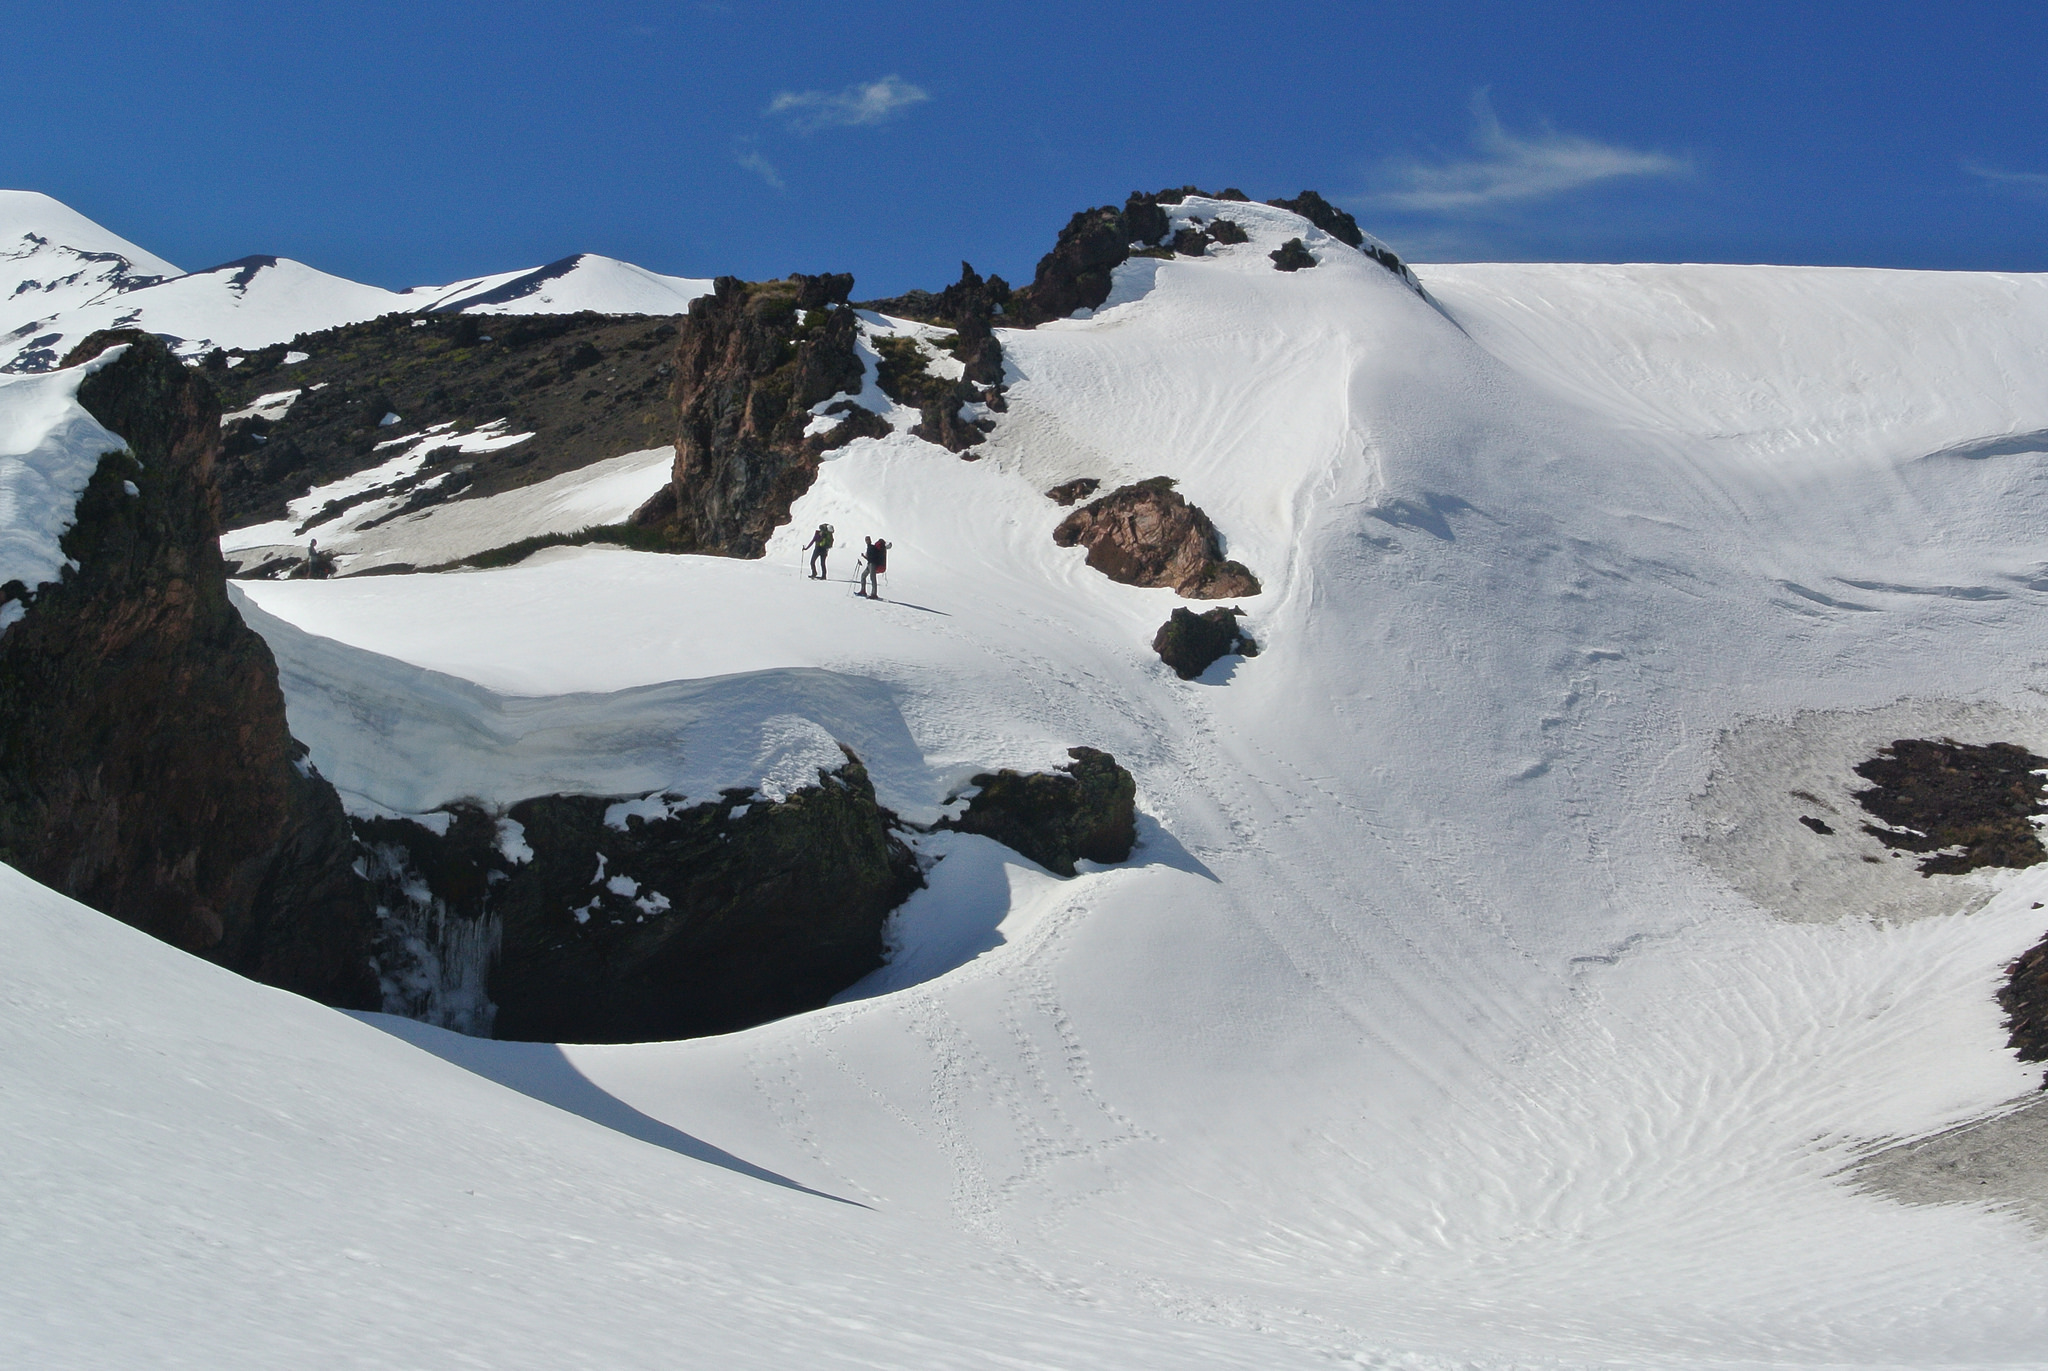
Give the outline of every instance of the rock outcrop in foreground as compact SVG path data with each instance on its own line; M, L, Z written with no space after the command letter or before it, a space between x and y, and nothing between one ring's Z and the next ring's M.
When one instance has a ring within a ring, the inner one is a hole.
M841 273L748 284L732 277L719 277L712 294L695 299L681 325L676 351L677 453L670 487L635 515L636 524L664 529L676 551L758 558L773 530L788 520L791 503L811 487L822 453L860 436L887 432L884 420L849 400L841 402L834 428L809 435L813 407L839 394L856 395L863 390L864 368L856 348L857 319L847 300L854 278Z
M370 958L374 920L367 887L350 869L357 852L333 788L299 765L304 750L290 737L272 655L228 601L213 470L220 446L220 409L208 385L149 334L116 330L92 335L65 360L71 366L124 343L129 351L82 382L78 402L129 448L103 457L62 545L75 568L34 594L26 616L0 638L0 858L44 884L177 946L262 981L342 1006L375 1008L379 996Z
M1135 779L1109 754L1087 746L1068 749L1072 763L1054 772L1020 773L1008 769L972 777L971 784L979 789L960 818L941 821L937 826L983 835L1009 847L1059 875L1072 877L1079 859L1108 864L1127 860L1135 844Z
M358 823L384 905L424 904L435 923L458 922L474 932L443 941L494 952L486 982L495 1020L455 1026L518 1040L604 1042L669 1039L735 1030L821 1005L883 962L882 928L890 912L923 882L914 858L892 829L864 768L849 752L845 766L776 802L740 790L694 806L560 794L527 799L494 818L473 805L452 805L445 835L403 818Z
M1120 583L1149 587L1169 587L1189 599L1220 599L1261 594L1259 580L1240 563L1221 557L1221 537L1207 515L1176 492L1170 478L1158 477L1122 487L1072 512L1054 529L1054 540L1060 547L1086 546L1088 565Z

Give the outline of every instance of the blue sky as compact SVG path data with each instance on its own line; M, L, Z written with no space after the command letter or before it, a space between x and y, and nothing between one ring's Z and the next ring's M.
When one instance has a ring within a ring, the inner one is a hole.
M266 251L389 287L437 282L593 250L687 276L854 270L863 296L945 283L963 259L1022 281L1072 210L1164 184L1237 185L1260 199L1316 187L1414 259L1710 260L2048 271L2048 4L1281 4L1001 2L964 4L768 3L213 3L68 3L10 6L0 60L15 111L0 147L0 185L44 191L188 269Z

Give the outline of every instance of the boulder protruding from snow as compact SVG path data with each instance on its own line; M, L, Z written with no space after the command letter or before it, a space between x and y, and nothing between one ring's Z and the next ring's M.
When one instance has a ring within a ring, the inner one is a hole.
M1292 272L1317 266L1317 259L1309 252L1301 238L1297 237L1288 240L1278 249L1268 254L1275 264L1276 269L1283 272Z
M972 777L971 784L979 788L960 818L942 820L938 826L990 837L1061 876L1075 876L1077 860L1111 864L1127 860L1135 844L1135 781L1108 753L1086 746L1069 748L1070 764L1052 772L1021 773L1008 769Z
M1198 615L1188 609L1177 607L1155 635L1152 646L1163 662L1183 680L1195 679L1222 657L1234 653L1247 657L1257 656L1257 643L1239 627L1237 620L1244 612L1240 607L1215 608Z
M1158 477L1122 487L1069 514L1053 531L1059 547L1086 546L1087 564L1117 582L1148 587L1169 587L1188 599L1222 599L1261 594L1258 578L1239 562L1223 559L1220 535L1207 515L1174 490L1172 478Z

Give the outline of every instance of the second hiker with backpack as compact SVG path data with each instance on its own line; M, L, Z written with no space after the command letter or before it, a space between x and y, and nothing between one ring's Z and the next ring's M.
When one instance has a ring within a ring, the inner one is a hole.
M866 545L863 555L863 565L856 594L872 599L879 599L879 578L887 571L887 553L890 545L884 539L864 539Z

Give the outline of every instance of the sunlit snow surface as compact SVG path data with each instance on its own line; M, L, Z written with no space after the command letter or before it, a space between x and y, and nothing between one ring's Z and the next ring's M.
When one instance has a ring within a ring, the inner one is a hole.
M244 586L279 651L294 723L322 770L400 810L464 787L506 799L553 755L501 721L549 715L632 735L651 698L689 703L683 725L599 756L681 776L705 760L687 727L737 720L730 769L751 767L764 719L804 718L869 755L886 801L920 815L977 769L1048 766L1075 742L1108 748L1137 774L1143 844L1131 863L1060 881L980 840L955 839L893 930L894 962L835 1007L716 1040L564 1049L402 1032L486 1080L345 1018L221 975L2 874L14 975L3 1007L10 1250L0 1347L12 1362L209 1365L977 1366L2038 1365L2048 1360L2048 1238L1992 1205L1900 1206L1837 1174L1890 1139L1922 1136L2025 1096L2040 1077L2007 1054L1993 993L2003 964L2042 934L2048 872L1958 881L1952 909L1878 924L1846 897L1795 922L1737 892L1742 833L1704 831L1700 795L1780 783L1817 710L2038 721L2047 665L2038 433L2048 427L2048 279L1753 268L1425 267L1432 299L1277 210L1191 201L1180 214L1230 213L1254 238L1209 259L1142 263L1095 317L1004 335L1012 406L976 464L898 434L841 449L758 562L560 550L504 572ZM1176 597L1110 584L1052 543L1054 482L1173 475L1267 587L1243 606L1263 654L1181 683L1146 648ZM884 604L853 600L844 578L863 532L894 543ZM840 531L834 581L805 580L800 544L821 520ZM1300 232L1322 265L1281 275L1264 254Z

